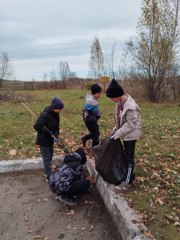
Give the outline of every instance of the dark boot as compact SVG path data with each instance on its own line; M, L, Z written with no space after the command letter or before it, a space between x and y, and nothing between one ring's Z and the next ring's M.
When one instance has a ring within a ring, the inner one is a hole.
M135 180L135 174L133 173L131 178L129 184L133 185L133 181Z
M86 148L86 141L85 137L82 137L81 140L84 148L85 146Z
M86 135L81 138L83 146L84 147L86 147L86 141L91 139L91 134L88 134Z

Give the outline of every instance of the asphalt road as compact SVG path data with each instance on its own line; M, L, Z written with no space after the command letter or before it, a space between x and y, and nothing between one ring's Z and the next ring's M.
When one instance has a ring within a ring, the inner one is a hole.
M122 240L98 193L94 190L91 194L87 193L77 197L77 201L78 205L74 207L70 207L56 200L55 201L55 196L51 191L43 176L42 170L34 170L34 171L0 174L0 240L30 240L34 239L45 240L57 240L61 239L66 240L113 240Z

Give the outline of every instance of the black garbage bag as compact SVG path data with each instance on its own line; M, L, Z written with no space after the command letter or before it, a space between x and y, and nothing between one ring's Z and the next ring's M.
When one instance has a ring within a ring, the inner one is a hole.
M121 142L120 139L115 140L108 136L102 140L101 144L96 146L92 147L93 152L95 156L95 167L97 171L102 177L105 181L111 184L118 185L125 179L126 173L126 169L124 157L123 147Z

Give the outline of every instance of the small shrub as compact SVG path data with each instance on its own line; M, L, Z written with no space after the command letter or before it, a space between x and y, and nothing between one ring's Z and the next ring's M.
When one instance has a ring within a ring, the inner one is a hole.
M85 89L89 91L91 88L92 83L91 85L91 83L87 83L84 85Z
M0 101L13 102L30 102L34 100L34 97L31 95L26 93L26 94L15 93L14 91L1 91L0 94Z

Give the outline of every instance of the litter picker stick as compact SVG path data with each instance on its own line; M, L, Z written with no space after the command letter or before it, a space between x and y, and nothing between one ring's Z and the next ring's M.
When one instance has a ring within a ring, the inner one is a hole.
M29 112L35 119L36 117L36 116L27 105L23 102L20 103L29 111Z
M66 153L68 153L69 152L66 147L65 147L63 143L61 143L52 133L52 136L54 140L61 149ZM36 116L27 105L23 102L20 103L29 111L29 112L35 119L36 117ZM45 125L44 127L43 125L44 129L49 130Z

